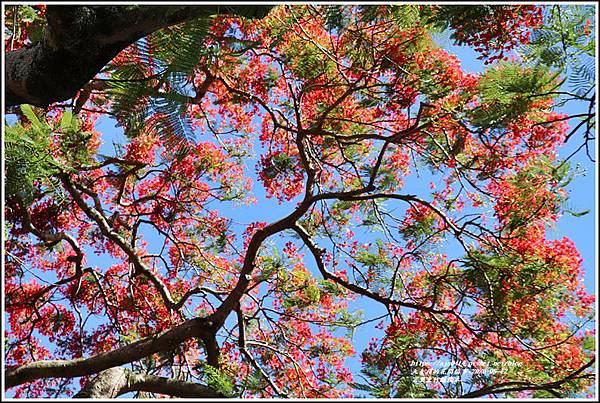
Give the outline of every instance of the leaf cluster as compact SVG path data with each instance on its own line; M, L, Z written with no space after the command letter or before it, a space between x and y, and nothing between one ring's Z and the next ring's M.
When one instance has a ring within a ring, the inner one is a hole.
M113 111L129 137L135 137L143 131L155 132L166 142L175 146L195 141L190 119L186 114L190 99L195 96L192 79L200 62L208 69L218 49L206 46L205 39L211 20L208 16L169 29L158 31L139 41L135 45L137 49L137 59L117 66L109 66L107 72L110 72L109 89L113 103ZM152 66L151 72L146 68Z
M47 123L45 119L39 116L30 105L21 105L21 112L30 124L25 124L18 122L12 125L5 124L5 187L7 200L17 196L27 205L31 204L35 198L40 192L50 193L61 199L60 182L55 176L65 166L56 161L50 153L51 135L55 132L61 130L69 136L75 136L79 131L78 123L68 111L64 113L59 127L54 127Z
M480 105L470 111L470 121L473 126L484 129L504 127L515 119L532 110L533 104L541 98L550 97L549 93L557 89L561 83L557 81L558 73L552 72L549 67L540 65L531 68L527 68L515 62L505 62L485 72L479 82L478 91Z

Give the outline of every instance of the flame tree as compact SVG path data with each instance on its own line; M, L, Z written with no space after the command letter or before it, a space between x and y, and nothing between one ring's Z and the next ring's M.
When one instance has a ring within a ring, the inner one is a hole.
M84 6L11 6L6 8L7 94L11 116L5 127L5 386L13 397L115 397L119 395L198 397L378 397L581 396L594 384L593 296L584 290L582 257L570 238L550 236L548 230L566 211L567 187L575 172L557 153L564 141L582 141L591 157L595 108L594 72L586 58L594 59L593 8L581 6L353 6L284 6L216 10L210 7ZM459 58L435 44L435 33L448 32L456 43L473 47L489 67L479 75L463 71ZM236 209L263 204L280 218L247 223L234 216ZM353 335L356 329L367 329L373 337L364 351L356 351ZM107 118L122 128L122 135L100 128ZM583 112L567 115L558 108L570 101ZM575 80L575 90L565 90L565 76ZM356 303L370 308L360 316ZM443 372L435 363L452 362Z

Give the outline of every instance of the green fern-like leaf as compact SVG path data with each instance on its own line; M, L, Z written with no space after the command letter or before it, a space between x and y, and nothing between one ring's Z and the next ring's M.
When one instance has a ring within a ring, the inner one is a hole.
M595 62L593 58L582 58L574 62L571 69L572 73L569 78L569 84L572 90L581 95L589 93L595 86Z
M532 68L524 68L516 63L503 63L497 67L487 70L480 81L479 88L480 97L482 106L475 109L471 112L471 121L474 126L485 128L502 127L508 122L529 110L534 97L553 91L561 84L557 82L558 73L552 73L548 67L540 65Z
M59 183L55 176L60 167L53 159L48 151L50 143L50 134L53 128L37 116L32 107L24 104L21 109L26 118L31 122L31 126L26 127L19 123L5 126L4 136L5 152L5 183L6 199L9 200L14 197L18 197L28 204L32 202L36 193L36 189L59 194ZM68 115L62 124L66 126L71 124Z
M190 97L194 95L191 86L191 81L199 63L206 69L210 64L215 50L204 45L205 38L211 19L203 18L157 32L137 42L136 49L140 62L135 61L114 67L113 75L115 79L110 81L110 92L114 98L113 111L129 137L135 137L143 131L148 131L156 133L171 146L183 146L194 141L193 131L189 120L186 116L187 107ZM147 69L142 67L142 63L152 67L154 74L149 75Z

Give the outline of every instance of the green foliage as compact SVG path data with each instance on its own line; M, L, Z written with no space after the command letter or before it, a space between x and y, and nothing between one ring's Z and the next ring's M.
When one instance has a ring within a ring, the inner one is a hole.
M424 7L422 13L423 19L436 30L441 31L451 28L452 18L458 16L468 16L468 19L473 21L473 24L491 14L491 6L452 5L446 5L434 8L430 7Z
M478 290L478 294L490 302L490 309L477 314L477 321L487 328L495 328L499 331L506 331L506 323L510 323L513 319L510 313L513 305L523 300L531 301L535 299L537 304L542 308L538 321L547 320L562 297L564 291L559 287L552 286L548 281L548 277L554 277L556 270L560 271L564 269L539 257L522 255L513 251L471 250L462 261L464 268L460 280ZM537 330L538 323L534 322L526 323L522 322L512 331L519 336L543 340L546 336L546 332ZM505 281L513 282L518 277L518 286L513 286L507 289L502 287Z
M392 265L392 261L390 259L387 255L387 249L384 245L382 239L376 239L376 251L371 252L371 251L367 249L363 249L359 250L354 258L356 261L365 267L374 270L375 273L386 273Z
M76 117L72 115L72 113L68 111L64 113L60 123L60 134L61 138L60 145L60 149L67 163L71 166L75 167L92 163L93 162L93 158L87 144L92 136L91 133L81 131L79 123Z
M5 188L7 200L18 195L26 204L30 204L33 200L37 191L44 189L58 194L59 182L54 176L60 169L60 164L56 163L50 154L49 147L51 143L50 136L54 128L39 118L30 105L22 105L21 109L24 116L31 122L31 126L24 126L20 122L11 126L5 125L4 137L5 149ZM61 124L70 127L72 117L66 113Z
M411 240L419 242L425 239L433 234L435 230L434 224L436 220L436 215L430 214L425 217L421 219L416 220L412 223L401 228L401 233L404 239Z
M260 370L255 368L251 368L250 374L243 379L243 384L244 388L250 391L260 391L264 386L264 378Z
M285 263L282 257L277 249L273 249L272 254L270 255L264 255L260 257L261 264L260 265L261 271L259 275L258 274L258 279L263 280L268 280L275 274L278 276L286 275L285 270Z
M398 27L403 30L407 30L412 28L419 24L421 20L421 11L419 6L407 4L401 5L394 5L390 4L385 6L377 5L362 5L358 6L360 19L365 22L386 21L391 21Z
M290 281L289 284L284 284L282 291L284 295L282 306L287 309L290 309L295 307L302 308L317 306L321 298L321 290L309 273L300 271L293 271L292 273L293 281Z
M201 367L207 386L220 393L227 397L233 397L235 393L234 387L232 382L227 374L219 369L212 366L208 364L202 364Z
M403 30L408 30L414 27L420 23L422 19L421 11L420 10L420 6L415 4L405 4L401 5L389 5L391 17L395 24L397 26Z
M495 254L491 254L480 251L472 250L465 258L463 262L466 268L463 272L463 278L467 284L473 285L484 296L491 302L493 307L500 309L505 305L503 303L506 296L497 286L510 272L513 266L522 263L522 260L512 256L503 256ZM483 317L483 321L488 320ZM489 319L493 322L494 318Z
M319 302L321 295L321 293L320 288L313 284L309 284L304 290L304 294L308 301L311 305Z
M591 352L595 351L595 339L593 335L588 335L584 337L582 346L584 350L590 351Z
M561 84L557 82L558 74L551 72L549 68L541 65L529 68L524 67L518 63L506 62L485 71L480 81L478 89L481 106L472 110L470 114L471 122L474 126L482 128L502 127L527 112L531 111L533 102L539 100L540 96L556 89Z
M339 296L343 294L345 289L340 285L330 280L319 280L319 284L321 287L323 293L328 295L335 296Z
M573 211L569 210L565 210L565 212L575 217L581 217L590 213L591 209L588 209L578 212Z
M190 121L186 114L188 103L194 95L191 80L199 63L208 69L216 56L217 49L205 46L204 41L211 19L204 17L167 30L160 30L141 40L136 43L142 64L135 60L120 66L109 66L111 77L109 84L113 101L113 110L121 124L125 127L127 136L135 137L143 130L153 131L170 144L177 146L184 142L194 142L194 135ZM155 66L150 76L144 66ZM159 118L149 119L158 113Z
M271 158L271 165L266 167L263 172L268 178L272 179L276 177L281 174L284 174L289 172L293 172L296 165L295 158L283 152L276 155Z
M536 161L512 176L508 181L516 189L514 201L515 207L506 213L507 220L505 228L509 233L514 230L524 231L535 216L539 216L540 209L544 209L552 213L558 213L567 199L566 194L561 194L560 190L565 188L575 176L570 168L570 164L566 161L553 162L547 156L540 156ZM544 195L539 197L536 203L531 203L525 195L530 194L537 191ZM524 196L523 200L518 196Z
M325 25L328 30L338 30L342 29L348 25L349 21L349 17L346 12L347 8L343 6L339 5L323 5L324 11L325 21Z
M364 319L364 310L357 310L353 312L349 312L346 308L339 313L338 321L335 325L335 327L342 327L347 329L348 337L353 337L355 329L357 328Z
M407 362L394 352L390 351L387 358L397 360L397 364L406 368L403 374L399 376L393 383L389 383L389 375L385 368L371 363L365 365L361 371L363 379L367 382L354 382L350 384L356 390L368 392L369 397L393 399L404 398L431 398L437 395L436 391L428 388L425 384L419 381L418 376L409 369Z
M547 66L562 72L568 69L574 74L569 74L571 83L575 84L583 79L593 85L595 75L594 68L595 46L594 7L590 5L557 5L548 7L544 17L545 21L543 26L533 32L530 44L523 47L523 55L526 61L535 64Z
M6 11L4 23L5 32L7 36L10 35L14 39L22 37L24 29L26 30L26 35L31 42L35 43L39 41L43 38L44 31L47 25L47 20L30 5L17 5L15 6L8 6Z
M586 142L595 138L591 132L595 126L595 98L593 94L595 89L596 75L595 69L596 55L596 8L592 5L570 5L555 5L546 7L543 25L534 31L529 45L522 47L521 54L525 62L536 67L543 66L567 77L566 85L560 90L572 92L575 96L563 97L563 102L557 102L557 106L571 100L583 101L589 104L579 108L588 111L588 116L582 116L578 118L587 121L585 136Z
M470 33L476 32L481 29L481 21L488 21L494 13L494 8L503 6L495 5L458 5L455 4L451 5L440 5L432 7L423 7L421 11L421 18L430 27L433 32L441 32L446 31L452 28L453 22L461 21L461 30L469 36ZM457 45L465 43L459 37L453 29L449 35Z
M364 249L359 251L355 258L358 262L366 266L370 267L381 266L385 266L390 264L389 260L385 256L379 253L386 249L381 245L381 240L378 240L378 253L373 253L368 250Z

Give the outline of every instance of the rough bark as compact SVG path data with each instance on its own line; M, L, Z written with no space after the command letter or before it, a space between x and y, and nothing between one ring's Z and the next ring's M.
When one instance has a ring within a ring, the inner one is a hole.
M68 378L92 375L111 368L136 361L142 358L161 351L169 351L183 342L195 336L205 340L213 341L216 329L213 323L204 319L198 318L189 320L169 330L154 336L149 337L112 351L103 353L87 358L68 360L55 360L39 361L13 368L7 368L5 372L5 387L9 388L41 378Z
M76 398L84 398L107 399L115 398L123 394L134 391L140 391L157 393L184 398L221 398L226 396L207 386L190 382L144 374L138 374L122 367L114 367L101 372L86 384L84 388L73 397Z
M129 384L129 373L124 367L114 367L101 372L84 386L82 390L73 397L76 398L114 398L124 393L124 390L128 388Z
M262 17L270 10L271 6L244 5L226 6L209 5L197 6L80 6L48 5L46 12L48 24L42 40L30 46L5 54L5 100L7 107L25 103L44 107L54 102L63 101L71 98L113 58L122 50L135 41L159 29L193 19L221 13L233 14L248 17Z

